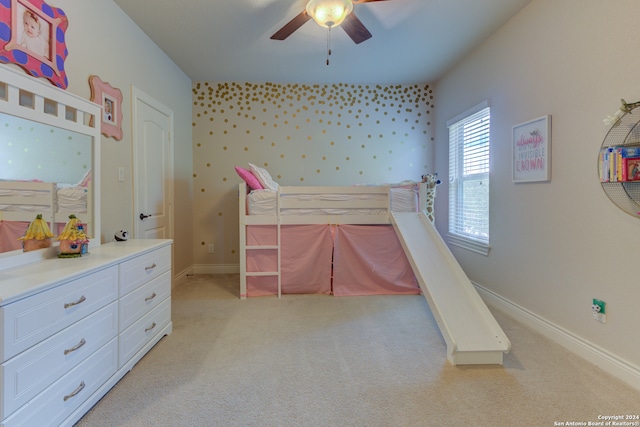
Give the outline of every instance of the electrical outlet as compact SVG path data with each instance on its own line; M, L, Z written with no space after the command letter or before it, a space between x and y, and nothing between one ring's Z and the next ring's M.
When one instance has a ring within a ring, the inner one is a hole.
M214 253L214 245L215 244L212 243L208 244L208 253Z
M602 323L606 323L606 302L595 298L592 301L592 311L594 319Z

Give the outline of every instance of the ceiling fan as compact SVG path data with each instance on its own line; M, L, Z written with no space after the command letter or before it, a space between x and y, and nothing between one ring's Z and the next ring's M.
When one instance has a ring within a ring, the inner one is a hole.
M350 38L357 44L362 43L373 36L364 25L357 17L353 11L353 4L357 4L381 1L387 0L310 0L305 9L270 37L275 40L284 40L287 38L309 20L313 19L320 25L330 29L337 26L341 26Z

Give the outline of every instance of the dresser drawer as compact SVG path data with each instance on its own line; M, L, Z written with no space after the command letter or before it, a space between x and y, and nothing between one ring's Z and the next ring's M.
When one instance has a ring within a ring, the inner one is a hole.
M171 266L171 246L166 246L161 248L121 263L119 268L120 284L120 296L123 296L150 280L170 270Z
M88 315L117 299L118 291L118 267L114 266L82 277L45 291L7 305L0 308L0 314L3 325L2 330L3 334L2 361L5 361Z
M5 418L40 392L103 346L117 335L118 329L118 304L114 302L109 305L90 315L53 336L0 365L0 378L4 391L0 405L0 420Z
M58 426L89 397L117 371L117 339L114 339L94 353L76 367L53 384L13 414L2 423L2 427L23 426Z
M144 315L157 306L171 294L171 276L170 272L166 272L121 298L119 304L119 331L123 331Z
M128 361L166 326L170 323L171 315L171 301L168 297L156 307L124 331L119 334L119 369Z

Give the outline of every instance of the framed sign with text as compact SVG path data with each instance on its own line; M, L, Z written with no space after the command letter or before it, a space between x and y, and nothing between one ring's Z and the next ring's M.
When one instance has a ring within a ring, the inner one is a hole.
M551 116L547 115L524 123L513 126L512 137L513 179L513 183L551 181Z

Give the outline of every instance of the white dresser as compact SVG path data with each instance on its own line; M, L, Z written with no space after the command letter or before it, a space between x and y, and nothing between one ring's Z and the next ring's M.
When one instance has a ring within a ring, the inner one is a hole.
M137 363L162 337L171 333L171 240L134 240L110 243L90 249L90 254L81 258L65 259L54 258L0 271L0 318L2 334L0 350L0 381L2 385L0 400L0 426L44 426L73 425Z

